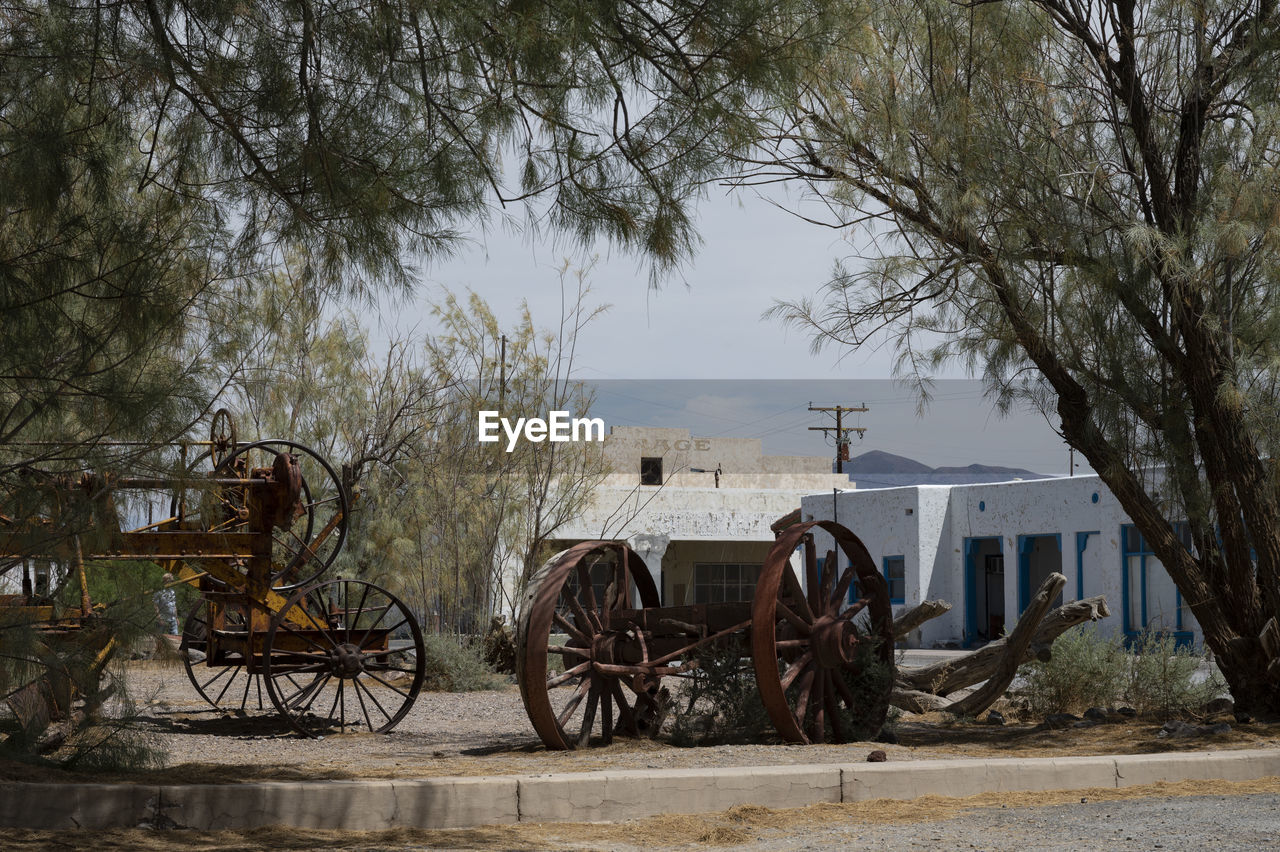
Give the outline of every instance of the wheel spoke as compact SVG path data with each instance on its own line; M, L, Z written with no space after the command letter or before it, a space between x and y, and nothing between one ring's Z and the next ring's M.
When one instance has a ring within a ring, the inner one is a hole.
M588 636L580 630L571 622L558 612L554 612L552 616L553 622L564 629L567 634L576 639L585 645L589 644Z
M372 679L376 681L380 684L407 699L412 699L411 693L401 689L389 682L379 677L371 671L366 669L365 673Z
M332 720L334 715L334 711L339 709L340 702L343 705L340 711L343 717L342 721L345 722L345 704L342 700L344 691L344 686L345 680L342 678L337 678L337 688L334 694L330 710L325 718ZM340 723L340 731L344 725Z
M284 701L285 705L295 710L300 715L308 710L321 693L325 685L332 679L332 675L326 674L322 677L318 677L309 684L288 697Z
M571 595L566 592L565 596L570 608L573 612L575 618L582 627L578 629L588 631L582 634L582 640L585 646L591 644L590 636L600 632L594 622L588 615L586 611L578 600L576 595Z
M590 689L578 737L578 747L585 747L589 744L591 731L593 727L598 704L601 696L597 678L590 678Z
M327 647L315 639L307 632L291 623L281 621L282 629L290 635L298 638L317 650L321 654L327 655L328 651L335 645L331 645ZM307 607L300 607L311 616L310 620L314 623L319 624L321 620L316 618Z
M593 632L598 633L603 631L603 623L600 617L599 605L596 600L589 570L584 564L579 563L578 570L580 593L585 595L586 610Z
M809 699L814 677L814 667L806 665L804 672L800 679L799 686L799 693L792 713L803 732L805 728Z
M624 692L620 681L616 679L611 679L610 685L619 713L619 721L625 731L635 737L639 732L634 712Z
M567 670L556 676L548 678L546 685L547 689L555 688L589 671L591 665L590 661L585 661L572 668Z
M838 619L846 621L850 620L866 609L872 599L863 597L854 602L845 610L839 614Z
M566 704L557 718L557 722L561 728L564 728L578 706L591 688L591 682L589 678L583 680L575 693Z
M820 581L817 563L816 546L811 533L805 540L805 565L807 592L806 600L812 614L820 611L821 609L817 602L817 597Z
M363 690L369 699L383 716L390 722L393 718L391 714L387 712L368 685L363 683L362 684L358 678L353 681L359 694L359 690ZM370 720L370 729L374 727ZM381 683L380 679L373 678ZM363 707L363 698L361 700ZM366 719L368 720L366 712Z
M799 579L788 563L782 567L782 582L781 586L784 592L779 595L781 604L781 598L785 597L795 604L798 609L797 613L805 623L812 624L815 620L812 609L807 601L804 591L801 587Z
M366 728L370 731L375 730L371 720L357 678L351 681L353 691L357 698L360 709Z
M831 605L832 591L837 573L838 560L835 549L828 551L823 561L821 589L817 604L816 612L825 613L831 612Z
M780 615L803 636L807 637L811 635L811 622L807 622L783 603L779 600L776 605L777 610Z
M833 675L833 681L840 698L848 708L851 713L856 715L859 703L841 673L838 672Z
M824 691L824 704L832 729L834 742L843 743L848 741L848 737L845 732L843 722L835 694L835 682L843 680L839 672L828 672L826 676L829 682Z
M780 681L784 692L788 689L797 677L812 658L812 651L808 650L788 666Z
M602 740L605 745L611 744L613 740L613 696L611 688L606 688L601 691L600 701L601 705Z
M228 677L227 682L223 684L222 688L215 699L209 702L217 706L224 696L228 688L234 680L236 673L241 669L238 665L234 670L230 668L223 668L210 678L201 684L201 690L202 694L210 687L224 677Z
M856 571L851 564L844 571L841 576L840 581L830 598L830 603L831 611L838 611L856 575Z
M813 709L812 718L812 733L810 737L812 742L821 743L825 742L825 712L826 700L825 689L827 673L825 669L816 669L811 696Z

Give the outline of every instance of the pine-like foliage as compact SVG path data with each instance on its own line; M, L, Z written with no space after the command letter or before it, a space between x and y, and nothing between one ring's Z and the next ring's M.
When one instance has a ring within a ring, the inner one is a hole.
M859 345L887 334L898 342L903 373L920 381L938 364L954 360L985 376L998 403L1039 405L1112 490L1182 592L1241 706L1280 714L1273 656L1258 639L1266 623L1280 613L1280 495L1276 474L1280 306L1280 15L1275 2L980 2L914 1L864 5L852 40L814 75L789 123L778 125L776 158L793 177L809 182L844 223L869 222L875 246L859 265L840 272L820 300L782 304L778 313L814 330L817 341Z

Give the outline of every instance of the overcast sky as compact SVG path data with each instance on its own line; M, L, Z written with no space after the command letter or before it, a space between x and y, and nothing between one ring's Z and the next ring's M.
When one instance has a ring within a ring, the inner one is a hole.
M814 356L807 335L760 316L778 299L817 295L836 261L853 253L843 234L802 220L758 198L734 199L719 195L702 204L698 223L704 242L693 264L658 290L650 289L646 269L633 258L618 255L598 257L589 275L592 302L611 305L580 337L577 376L587 380L738 380L734 385L699 384L603 387L598 404L609 425L662 425L690 427L698 434L765 438L768 453L819 454L830 452L807 426L826 424L806 406L867 403L873 410L861 418L869 432L852 453L876 449L911 457L932 466L978 463L1026 468L1046 473L1067 471L1067 449L1039 413L1022 413L1003 419L982 396L979 382L949 382L967 377L959 368L940 375L935 400L924 417L917 417L913 394L892 382L892 353L887 348L855 352L828 349ZM496 229L451 260L425 268L417 303L384 307L382 322L429 331L424 305L446 288L461 294L470 288L484 297L506 326L515 323L521 301L527 299L537 326L555 326L563 304L559 271L566 259L566 250ZM576 268L588 261L580 254L569 259Z

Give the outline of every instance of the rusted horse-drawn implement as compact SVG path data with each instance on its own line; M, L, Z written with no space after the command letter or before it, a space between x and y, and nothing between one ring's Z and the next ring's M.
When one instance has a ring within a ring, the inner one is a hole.
M572 547L542 567L526 592L517 638L517 674L524 703L534 727L549 749L568 749L611 740L615 734L651 735L660 723L666 696L661 679L691 674L706 654L733 654L750 659L763 705L779 736L790 743L844 741L878 732L884 721L893 682L892 616L887 585L863 544L847 529L829 521L796 524L782 532L764 562L753 601L660 607L657 590L642 560L622 542L588 542ZM826 533L837 546L819 561L814 536ZM790 556L803 548L804 584L791 568Z
M421 687L424 669L423 638L412 612L393 594L366 581L325 578L348 534L348 498L340 478L325 460L301 444L278 439L238 444L229 414L216 414L210 440L170 448L181 474L169 476L123 476L93 472L29 476L38 511L0 517L0 574L41 561L64 565L63 580L80 586L79 605L60 609L24 576L22 593L4 596L0 616L6 625L28 624L46 645L90 635L101 611L90 602L85 565L103 571L111 563L154 561L181 582L197 585L202 595L184 624L181 646L188 676L204 698L217 707L246 709L251 699L260 707L271 706L298 731L311 736L334 730L390 730L410 709ZM69 693L44 679L26 685L24 700L10 701L19 715L42 712L29 699L42 692L52 716L65 711ZM121 522L122 507L156 506L157 500L169 510L164 518L128 530ZM114 649L107 637L93 650L99 670Z

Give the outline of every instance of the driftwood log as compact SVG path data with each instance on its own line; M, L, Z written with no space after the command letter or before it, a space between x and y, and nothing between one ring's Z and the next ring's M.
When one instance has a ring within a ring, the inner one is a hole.
M949 611L953 606L949 602L941 600L926 600L914 608L903 613L894 619L892 626L895 641L900 641L904 639L926 621L939 616Z
M898 667L891 701L896 707L913 712L943 710L959 715L976 715L986 709L1005 692L1022 664L1036 658L1048 661L1051 642L1073 625L1109 616L1110 612L1103 595L1070 602L1050 611L1048 607L1066 583L1064 575L1053 573L1045 580L1010 634L968 654L923 667ZM950 609L950 605L939 601L927 601L894 621L895 634L904 636L925 621ZM950 693L985 681L985 685L957 700L948 699ZM897 630L899 623L911 625L901 634Z

